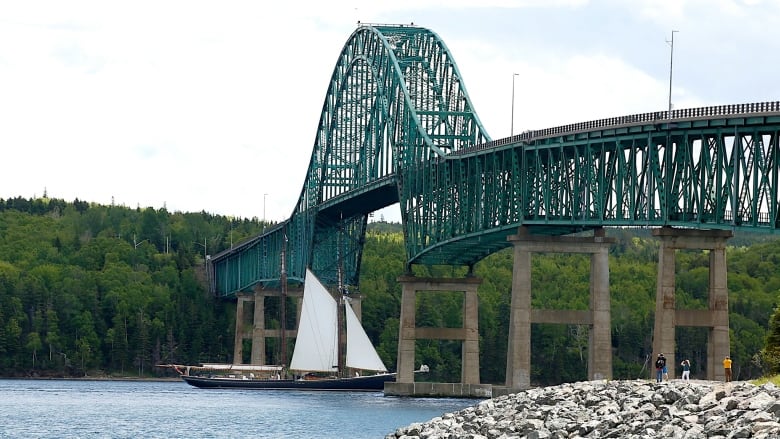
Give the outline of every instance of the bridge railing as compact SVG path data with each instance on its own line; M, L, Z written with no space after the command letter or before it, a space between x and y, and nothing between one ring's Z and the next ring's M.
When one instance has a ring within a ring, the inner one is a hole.
M529 130L513 136L480 144L453 152L451 155L456 156L494 148L510 144L514 144L531 141L532 139L549 137L564 134L589 131L602 128L612 128L621 126L648 123L658 123L663 121L684 120L717 116L729 116L780 112L780 100L770 102L763 102L714 106L691 108L672 110L671 114L667 111L660 111L600 119L538 130Z
M773 227L773 221L770 212L757 212L754 217L748 212L747 216L739 215L735 215L734 211L730 210L723 210L722 220L732 226L752 225L758 227ZM711 220L716 217L716 213L712 212L696 212L692 211L688 212L677 210L670 213L670 218L676 221L690 221L695 220L701 217L705 220ZM622 219L630 219L634 213L632 210L621 210L622 217L593 218L601 220L605 219L619 222ZM659 209L653 209L647 217L657 219L662 217L662 211ZM645 225L639 225L639 227L648 227ZM648 223L653 221L648 220Z

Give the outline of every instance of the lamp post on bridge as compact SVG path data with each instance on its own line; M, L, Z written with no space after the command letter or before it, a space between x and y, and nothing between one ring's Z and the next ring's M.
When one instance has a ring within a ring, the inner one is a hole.
M263 232L265 231L266 225L266 198L268 194L269 193L264 193L263 198Z
M668 109L668 118L671 119L672 115L672 88L673 66L673 61L674 39L674 34L680 31L672 30L671 35L671 40L666 43L670 43L670 63L669 86Z
M510 136L514 135L514 118L515 96L515 78L520 74L516 73L513 73L512 80L512 98L511 117L511 121Z

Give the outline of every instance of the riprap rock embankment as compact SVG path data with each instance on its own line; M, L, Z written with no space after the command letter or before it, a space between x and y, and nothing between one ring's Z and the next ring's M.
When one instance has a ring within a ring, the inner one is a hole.
M473 407L398 429L384 439L419 439L575 438L780 438L780 389L772 384L757 386L744 382L721 383L706 381L676 381L660 383L638 380L634 381L599 381L572 383L552 387L536 388L480 402Z

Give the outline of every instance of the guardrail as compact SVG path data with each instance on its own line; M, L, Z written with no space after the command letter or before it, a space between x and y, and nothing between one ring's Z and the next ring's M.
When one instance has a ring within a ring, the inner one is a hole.
M590 131L595 129L615 127L634 124L668 122L674 121L717 116L730 116L780 112L780 100L771 102L764 102L726 105L681 109L669 111L662 111L607 118L571 124L539 130L531 130L509 137L480 144L451 153L451 155L460 155L472 152L499 147L504 145L530 141L532 139L549 137L561 134Z

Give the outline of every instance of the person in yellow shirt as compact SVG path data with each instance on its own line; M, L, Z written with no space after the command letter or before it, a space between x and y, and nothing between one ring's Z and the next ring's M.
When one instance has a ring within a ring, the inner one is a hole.
M732 361L729 356L726 356L724 360L723 361L723 365L725 372L725 381L727 382L731 382L732 380Z

